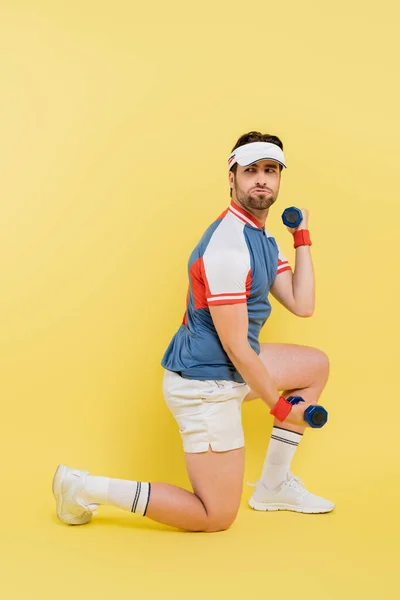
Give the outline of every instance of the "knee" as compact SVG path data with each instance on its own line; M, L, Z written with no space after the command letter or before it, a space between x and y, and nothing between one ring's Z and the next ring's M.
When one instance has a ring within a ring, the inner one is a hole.
M214 521L216 522L211 521L207 524L203 531L207 533L213 533L225 531L229 529L233 523L234 519L232 522L222 521Z
M320 376L320 377L327 380L329 375L330 369L330 363L329 358L326 353L321 350L317 349L316 348L315 353L316 368Z
M233 514L217 515L209 518L206 523L203 531L209 533L219 532L228 530L234 522L236 518L237 513Z

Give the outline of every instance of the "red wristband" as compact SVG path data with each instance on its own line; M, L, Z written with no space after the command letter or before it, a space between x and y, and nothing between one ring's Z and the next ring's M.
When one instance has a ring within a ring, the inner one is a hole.
M282 395L279 399L270 412L270 414L274 415L279 421L283 422L288 416L292 409L292 404L285 399Z
M310 233L309 230L298 230L293 234L294 242L294 248L297 248L298 246L307 245L311 246L312 244L310 237Z

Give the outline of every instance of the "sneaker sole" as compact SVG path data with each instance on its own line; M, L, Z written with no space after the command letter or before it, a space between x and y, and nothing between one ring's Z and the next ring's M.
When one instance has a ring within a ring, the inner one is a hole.
M74 517L68 520L62 518L63 500L62 489L62 485L64 478L68 472L68 468L64 465L60 464L58 466L53 479L52 486L52 491L56 501L56 511L58 519L63 523L70 525L82 525L87 523L91 521L92 515L89 515L82 520L82 518Z
M313 514L321 514L330 512L334 510L334 506L331 508L322 509L314 508L303 508L288 504L272 504L260 503L250 498L248 503L251 508L258 511L284 511L284 510L302 513Z

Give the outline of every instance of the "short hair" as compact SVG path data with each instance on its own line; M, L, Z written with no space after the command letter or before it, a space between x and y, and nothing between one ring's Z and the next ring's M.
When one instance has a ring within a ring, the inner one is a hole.
M256 142L264 142L276 144L283 152L283 143L277 136L269 134L263 134L260 132L255 131L252 131L241 135L232 149L232 153L237 147L251 143ZM236 175L238 163L235 163L230 170ZM230 188L230 196L232 196L232 188ZM282 170L282 165L279 165L280 170Z

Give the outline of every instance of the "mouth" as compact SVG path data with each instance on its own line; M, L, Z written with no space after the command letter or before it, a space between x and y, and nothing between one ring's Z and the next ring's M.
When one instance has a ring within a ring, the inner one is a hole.
M271 190L258 188L253 191L256 193L269 193L267 192L272 193L269 191Z

